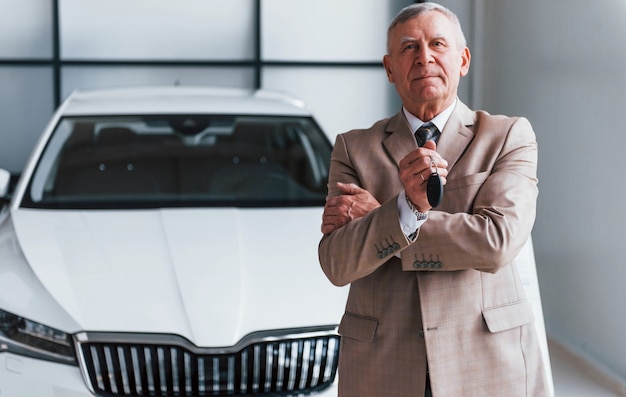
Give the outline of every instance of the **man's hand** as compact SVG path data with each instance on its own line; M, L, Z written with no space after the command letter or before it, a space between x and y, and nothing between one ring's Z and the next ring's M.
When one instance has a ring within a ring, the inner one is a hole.
M359 218L365 215L374 209L380 207L380 203L366 190L361 188L354 184L346 184L338 182L336 186L342 194L337 196L329 197L326 202L324 209L321 229L323 234L328 234L343 226L351 220Z
M448 164L446 160L442 159L436 151L436 144L432 141L427 141L423 146L407 154L399 163L399 175L401 182L405 189L405 193L413 205L421 212L427 212L431 209L431 205L429 204L426 191L428 179L433 172L435 166L445 185L448 172L447 168Z

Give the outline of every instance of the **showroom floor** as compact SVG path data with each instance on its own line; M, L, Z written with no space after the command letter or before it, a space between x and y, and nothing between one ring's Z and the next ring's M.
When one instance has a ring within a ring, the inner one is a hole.
M555 397L624 397L626 394L620 394L601 382L592 374L587 371L561 347L554 343L549 343L550 356L555 390Z

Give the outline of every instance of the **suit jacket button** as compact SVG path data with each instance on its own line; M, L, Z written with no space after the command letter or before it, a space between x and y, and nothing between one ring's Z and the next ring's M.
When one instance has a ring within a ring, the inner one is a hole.
M415 269L419 269L421 267L421 263L419 261L415 261L413 264L413 266Z
M443 266L442 262L437 261L435 265L436 269L441 269Z
M400 249L400 245L398 243L394 243L393 246L394 251L396 251Z
M425 337L423 336L425 335L423 330L420 330L419 332L419 336L421 337Z
M379 251L378 253L378 257L379 259L383 259L385 255L384 256L383 252Z

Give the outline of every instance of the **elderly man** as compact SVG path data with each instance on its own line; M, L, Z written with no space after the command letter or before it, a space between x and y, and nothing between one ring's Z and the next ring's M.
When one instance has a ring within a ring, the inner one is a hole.
M322 269L334 285L351 285L347 303L339 329L342 338L339 373L339 397L394 397L423 396L447 397L548 396L549 390L531 305L527 302L514 259L530 236L534 221L537 192L537 147L533 130L527 119L496 116L467 108L456 96L460 78L468 73L471 57L458 19L450 10L433 3L419 3L402 9L389 26L387 54L382 58L389 81L394 84L403 104L400 112L367 128L338 135L332 155L328 198L324 211L319 256ZM437 182L446 186L441 205L427 195L429 180L438 194Z

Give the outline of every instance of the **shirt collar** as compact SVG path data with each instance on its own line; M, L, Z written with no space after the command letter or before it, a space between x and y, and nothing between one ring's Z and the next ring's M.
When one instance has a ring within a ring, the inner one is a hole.
M428 121L430 121L442 132L445 125L449 119L457 103L457 99L455 99L453 103L443 111L433 118L433 119L425 121L420 120L419 118L412 114L403 106L403 112L409 124L411 131L415 131L423 124Z

